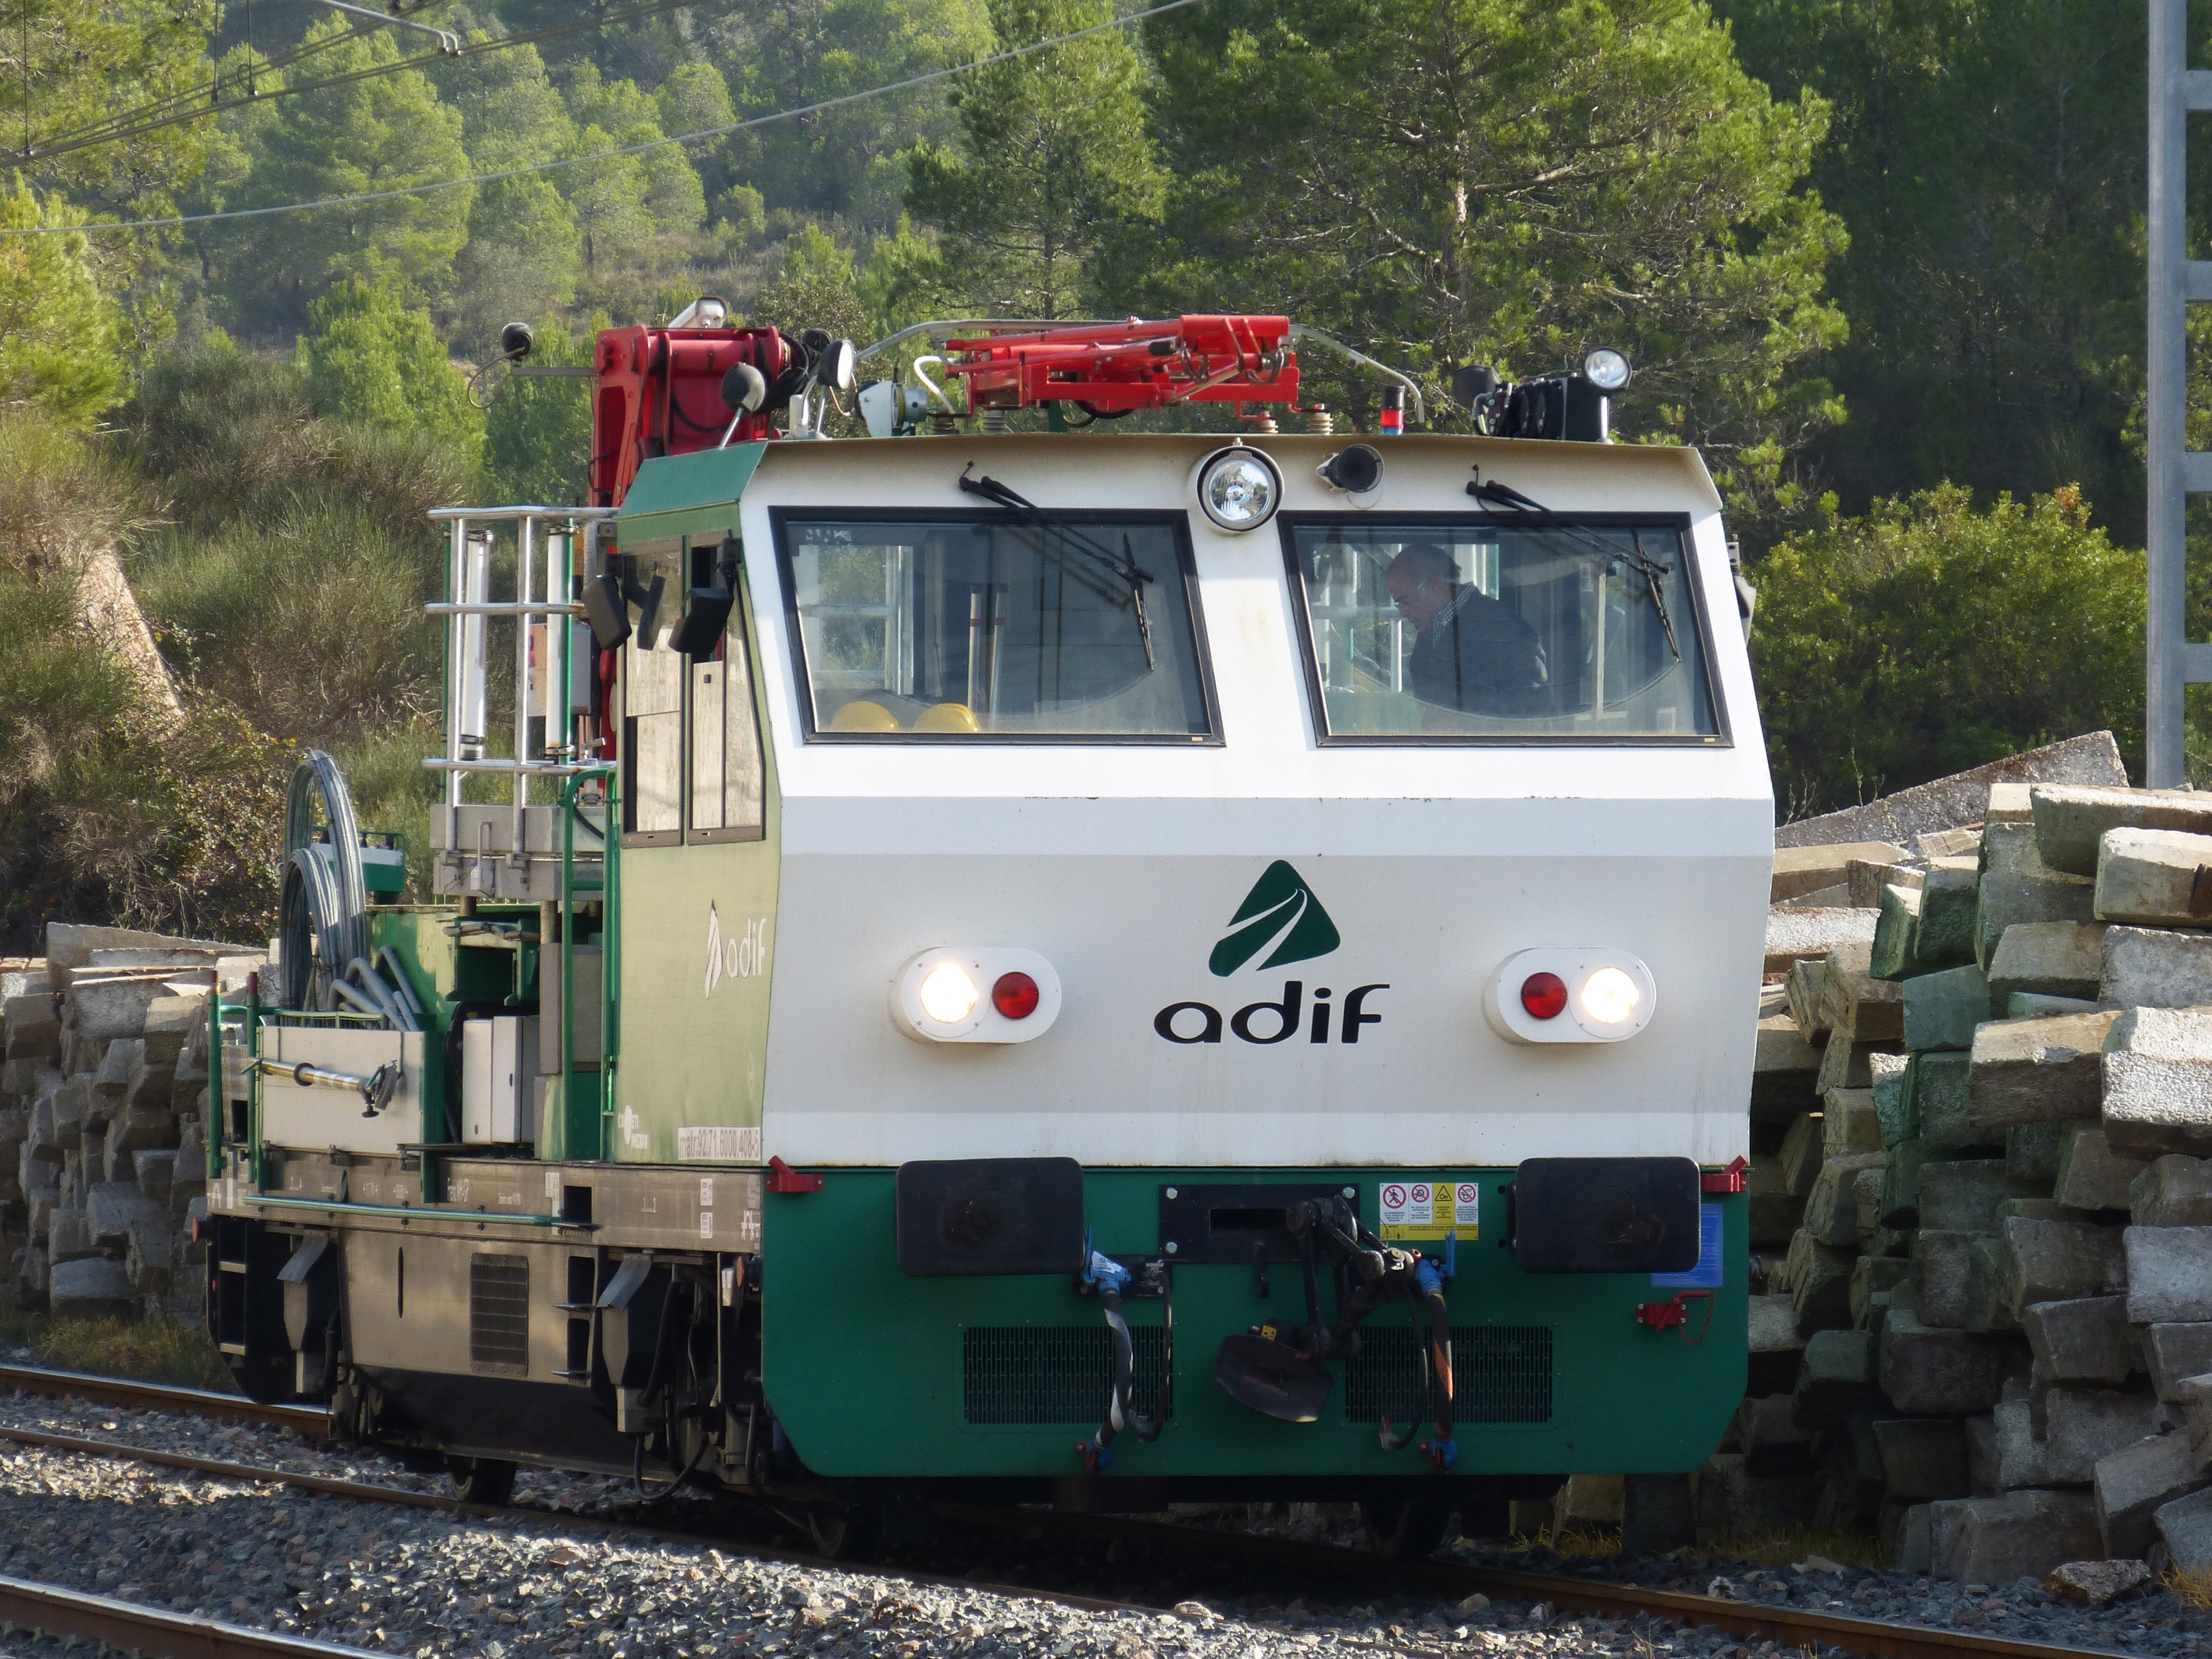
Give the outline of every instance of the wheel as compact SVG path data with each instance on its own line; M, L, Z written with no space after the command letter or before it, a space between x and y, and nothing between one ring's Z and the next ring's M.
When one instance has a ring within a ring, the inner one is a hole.
M811 1509L807 1515L807 1526L817 1553L832 1560L864 1560L872 1558L882 1539L882 1518L880 1509L869 1504Z
M502 1508L510 1503L518 1468L514 1462L493 1459L455 1457L449 1459L448 1467L456 1497L463 1503Z
M1408 1561L1429 1556L1443 1541L1453 1516L1453 1506L1449 1500L1436 1498L1394 1495L1359 1501L1363 1528L1370 1550L1389 1561Z

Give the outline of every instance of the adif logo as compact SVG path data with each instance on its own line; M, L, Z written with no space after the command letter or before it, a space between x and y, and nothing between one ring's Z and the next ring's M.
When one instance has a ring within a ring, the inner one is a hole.
M1176 1045L1218 1044L1228 1031L1244 1042L1264 1046L1286 1042L1303 1032L1310 1045L1357 1044L1363 1027L1381 1024L1382 1016L1365 1008L1368 998L1389 988L1386 982L1357 986L1346 994L1340 1012L1328 986L1314 988L1309 1001L1304 981L1285 981L1279 997L1255 1001L1226 1016L1210 1003L1194 1000L1173 1003L1155 1015L1156 1034ZM1339 949L1342 938L1314 891L1287 861L1278 860L1267 866L1244 899L1208 959L1212 975L1226 979L1266 951L1261 970L1325 957Z
M1339 948L1342 939L1332 921L1304 880L1287 861L1279 860L1268 866L1231 919L1231 930L1214 947L1208 963L1215 976L1228 977L1249 961L1272 941L1279 940L1272 954L1259 965L1263 969L1323 957Z
M759 916L747 920L742 936L725 939L715 904L710 901L703 993L709 999L722 978L750 978L765 973L768 963L768 917Z

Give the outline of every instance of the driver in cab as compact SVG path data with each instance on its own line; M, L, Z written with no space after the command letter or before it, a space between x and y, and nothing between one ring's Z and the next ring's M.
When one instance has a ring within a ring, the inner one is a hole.
M1449 550L1433 543L1413 543L1401 550L1384 572L1386 589L1401 615L1418 629L1418 638L1406 662L1407 686L1421 701L1466 713L1512 714L1537 712L1548 678L1544 647L1534 628L1511 608L1461 580L1458 567Z

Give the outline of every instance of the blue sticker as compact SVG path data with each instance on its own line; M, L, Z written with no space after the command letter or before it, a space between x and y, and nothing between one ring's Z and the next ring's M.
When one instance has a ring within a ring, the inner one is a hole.
M1687 1272L1651 1275L1650 1283L1655 1286L1717 1289L1723 1282L1723 1223L1722 1206L1716 1204L1700 1205L1700 1246L1698 1264Z

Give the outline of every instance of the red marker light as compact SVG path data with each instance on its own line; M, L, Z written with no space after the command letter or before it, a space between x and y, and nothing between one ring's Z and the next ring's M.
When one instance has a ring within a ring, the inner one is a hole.
M1547 971L1534 974L1523 981L1520 993L1521 1001L1527 1012L1535 1019L1548 1020L1556 1018L1565 1010L1568 1000L1567 987L1559 975Z
M1039 987L1031 976L1020 971L1011 971L1001 975L994 985L992 994L993 1005L1004 1018L1012 1020L1025 1019L1036 1010L1040 1000ZM1563 987L1559 994L1564 1006L1565 992Z

